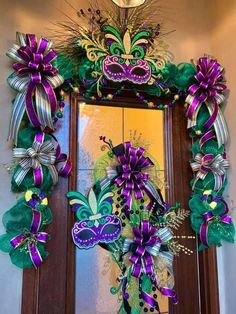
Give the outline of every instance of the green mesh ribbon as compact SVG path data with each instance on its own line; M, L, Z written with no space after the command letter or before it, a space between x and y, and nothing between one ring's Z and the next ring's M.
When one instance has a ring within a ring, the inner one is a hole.
M25 226L25 223L30 224L32 219L32 209L35 209L41 212L42 216L42 226L52 223L52 214L51 210L48 206L48 201L46 195L37 188L33 188L26 191L24 197L20 198L17 202L11 209L4 213L3 218L3 224L7 231L11 232L14 231L18 231L18 226Z
M213 245L220 246L222 240L227 241L231 243L234 242L235 230L234 225L231 219L228 215L229 208L223 198L223 193L227 184L227 180L226 176L219 190L214 191L216 178L212 170L206 173L206 177L196 180L194 175L194 177L190 184L191 184L193 191L192 196L189 202L189 206L191 210L191 224L194 231L199 234L202 242L199 247L199 251ZM190 136L194 139L191 150L193 155L193 159L190 162L192 166L196 156L202 156L211 155L215 158L218 156L225 158L225 149L224 145L219 146L213 125L208 129L205 128L206 123L210 117L209 111L206 104L203 103L201 106L197 116L196 124L190 128ZM203 141L203 137L208 131L215 136L209 136L209 140ZM206 193L210 193L206 202ZM215 203L213 199L217 200Z
M208 154L212 154L215 156L217 156L219 154L223 154L224 152L224 145L223 145L220 147L218 147L218 143L213 139L212 139L208 141L200 148L199 144L199 140L196 140L193 144L191 149L194 156L195 155L198 153Z
M209 246L213 245L220 246L222 240L234 243L235 230L233 222L226 223L221 218L225 217L226 204L222 197L222 193L218 193L211 190L206 190L201 194L195 194L189 202L189 206L191 210L191 222L193 230L199 234L201 229L202 224L206 221L203 214L209 213L212 215L212 219L208 221L207 241ZM200 250L208 247L202 243L199 248Z
M33 214L33 210L37 211L41 213L40 225L37 231L42 232L44 229L45 225L51 223L52 219L52 214L50 209L48 206L48 202L45 194L38 189L34 188L27 191L24 196L20 198L14 206L3 215L2 221L4 226L6 230L6 234L0 235L0 250L4 252L9 253L12 263L21 268L29 268L33 266L32 260L30 257L28 243L29 245L29 241L34 241L35 245L36 245L42 259L46 258L48 254L45 250L45 244L38 241L35 241L33 236L29 237L32 233L31 229ZM11 243L11 241L13 238L21 234L26 235L28 238L21 242L15 249Z
M27 243L15 249L14 249L10 243L11 239L17 235L16 233L7 233L5 234L0 236L0 250L6 253L9 253L11 260L12 263L18 267L23 269L30 268L34 265L33 264L29 254ZM48 255L48 254L45 250L45 245L41 243L37 243L37 247L39 251L42 258L45 259ZM22 232L29 231L26 229L22 229Z
M170 88L174 87L177 89L181 91L186 91L189 87L194 81L194 76L196 73L196 69L192 64L186 63L181 63L177 65L175 65L171 63L168 63L165 68L160 71L160 73L162 77L159 81L164 83Z

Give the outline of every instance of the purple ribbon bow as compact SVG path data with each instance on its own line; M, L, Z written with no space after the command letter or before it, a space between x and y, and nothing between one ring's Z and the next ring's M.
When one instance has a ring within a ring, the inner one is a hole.
M39 230L41 223L41 214L39 211L33 210L32 213L33 214L31 226L29 232L25 232L16 236L12 238L10 242L14 249L17 248L22 245L28 245L28 249L32 263L36 269L41 265L43 260L39 251L37 247L37 242L46 243L48 236L48 234L44 232L39 232Z
M9 77L8 81L11 87L19 91L14 103L12 116L10 126L9 138L16 140L19 127L26 108L26 110L31 124L35 127L54 129L51 113L56 111L57 101L54 89L63 83L63 78L58 74L58 70L50 63L56 58L56 52L51 49L51 42L44 38L37 39L36 35L30 34L25 35L21 34L18 34L18 38L21 46L16 45L8 51L7 55L15 61L13 68L15 70L14 74ZM34 96L35 98L35 106L34 103Z
M153 197L151 192L145 185L149 178L148 173L141 172L143 169L154 165L152 161L147 157L143 156L145 151L142 147L136 148L132 147L130 142L126 142L113 149L113 151L117 157L120 165L117 169L118 173L118 177L116 177L115 182L118 187L123 187L121 194L126 200L124 208L126 209L126 215L129 215L128 210L130 208L132 200L132 195L133 193L136 199L142 199L144 191L150 196L151 200Z
M223 198L219 196L216 196L212 198L212 201L218 202L217 201L221 202L224 206L225 210L222 214L218 216L214 216L212 212L211 211L207 212L206 212L202 215L204 220L200 227L200 239L203 244L207 246L208 246L208 233L209 223L215 219L216 218L218 218L220 222L222 222L226 224L230 224L232 220L232 218L228 215L229 211L229 208L227 204ZM205 198L209 196L205 195L202 197L203 201L204 201L208 200Z
M157 231L157 227L151 226L148 221L142 221L140 227L133 227L133 232L135 236L133 246L135 247L134 251L130 257L130 260L133 265L131 274L138 279L141 275L142 271L148 275L153 275L153 267L154 263L152 255L150 252L150 248L152 248L157 245L160 247L161 239L155 234Z
M164 295L172 298L175 304L177 302L177 298L176 294L173 289L165 287L159 287L156 276L153 269L154 263L153 257L160 255L167 261L168 259L168 252L160 252L161 243L165 243L172 238L172 234L167 227L158 231L158 228L150 225L150 222L146 221L142 221L139 227L133 227L133 232L135 236L134 240L126 239L124 243L123 252L131 252L130 261L133 264L131 270L131 275L139 279L140 286L142 281L142 274L145 274L149 276L154 286ZM141 289L140 297L152 307L156 308L159 312L159 306L157 301L150 295ZM123 287L122 286L124 298L127 298L126 287L127 281L124 276ZM173 254L169 253L169 257ZM171 265L172 263L172 257L171 260Z
M224 99L223 92L226 88L226 85L222 82L223 78L222 73L223 70L219 63L215 60L207 57L203 57L199 59L197 67L198 71L194 78L198 81L196 83L189 87L189 94L186 100L189 105L187 112L187 114L189 121L189 127L193 127L196 123L197 116L203 102L205 102L209 111L210 117L206 122L204 126L205 129L208 130L214 125L215 130L217 137L219 147L226 142L228 137L228 133L226 124L222 113L218 106ZM208 140L214 136L212 134L202 139L201 144L202 145Z

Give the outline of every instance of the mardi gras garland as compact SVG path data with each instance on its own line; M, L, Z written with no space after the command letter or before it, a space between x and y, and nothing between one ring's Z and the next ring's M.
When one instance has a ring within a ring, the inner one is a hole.
M63 107L61 99L59 103L54 89L62 84L63 78L52 64L52 60L56 58L56 52L51 49L52 42L44 38L37 39L36 35L17 33L17 43L6 53L14 62L13 67L14 71L8 78L8 84L18 92L14 100L9 132L9 139L14 141L13 156L15 161L13 169L11 187L13 192L25 192L24 197L20 198L14 206L3 215L3 224L6 229L6 234L0 236L0 250L9 253L12 262L20 268L39 267L44 259L48 254L45 250L45 244L50 237L44 230L46 225L52 223L52 214L47 202L47 197L51 194L52 188L58 181L58 176L68 176L71 171L71 163L66 155L61 153L60 145L52 134L57 118L57 109Z
M83 23L70 22L61 24L60 38L63 33L63 40L59 40L58 49L60 53L57 62L58 69L65 80L63 87L67 90L72 89L85 98L101 100L112 98L123 93L128 89L134 92L134 96L149 107L163 109L172 107L179 98L186 99L185 103L189 131L193 141L192 149L193 157L190 163L194 173L194 178L191 183L193 191L189 205L192 211L191 218L192 227L200 236L201 243L200 250L212 245L221 245L221 239L233 242L235 233L233 224L229 214L229 208L225 202L223 212L217 212L213 207L209 207L204 200L207 190L216 195L218 201L222 206L223 194L227 182L226 175L229 164L225 150L225 145L228 139L228 129L221 108L224 98L226 87L223 75L223 69L216 59L206 56L202 57L195 63L182 63L178 65L171 64L171 56L161 38L162 32L160 24L154 23L157 19L153 8L154 4L147 1L140 7L128 9L132 2L122 1L117 1L122 9L114 7L109 11L102 11L95 7L79 11L78 16ZM165 104L156 105L153 101L153 97L166 96ZM102 92L108 89L116 92L105 95ZM199 203L193 202L200 194ZM141 6L141 1L134 1L133 5L138 2Z
M190 134L193 140L192 151L193 157L190 163L194 173L191 198L189 203L192 228L201 238L200 250L213 245L220 246L222 239L233 243L235 232L233 223L229 213L229 209L223 195L227 182L227 171L229 164L225 150L228 137L227 127L221 109L226 88L221 65L213 58L206 56L199 59L196 63L183 63L176 65L171 62L171 56L161 38L162 32L160 24L156 24L155 12L147 1L140 1L140 8L130 3L131 9L125 5L126 1L113 1L120 6L114 5L110 12L96 7L78 11L79 22L67 22L60 24L59 40L55 37L57 53L51 49L52 42L44 38L38 38L34 35L17 33L17 41L7 54L13 61L13 72L8 79L8 83L17 93L14 100L8 138L14 142L13 155L15 161L12 177L12 191L26 193L2 218L7 233L0 237L0 249L9 254L13 263L22 268L39 267L46 256L45 244L50 236L44 231L46 225L52 222L52 213L46 201L59 177L70 175L71 164L67 156L61 152L60 146L53 134L58 118L62 117L64 104L63 93L73 91L87 99L100 101L112 98L128 91L133 91L135 97L149 107L160 109L171 108L180 97L186 99L186 112ZM80 248L89 248L97 244L109 250L122 271L118 276L119 287L111 290L122 294L124 311L129 313L131 307L136 308L139 313L145 302L152 311L160 309L153 293L157 290L176 301L173 285L172 261L178 247L174 240L173 227L175 217L185 217L185 213L168 207L163 200L150 170L156 166L143 148L124 143L110 149L106 157L112 162L103 172L96 172L96 182L89 192L88 198L77 192L69 192L68 197L78 220L73 228L72 235L75 244ZM153 98L166 96L166 101L162 104L154 104ZM163 273L168 274L166 281L161 279Z

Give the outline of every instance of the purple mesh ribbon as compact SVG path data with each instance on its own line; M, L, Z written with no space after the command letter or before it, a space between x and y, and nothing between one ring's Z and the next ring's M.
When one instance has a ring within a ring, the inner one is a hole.
M10 242L14 249L22 245L28 245L28 249L32 263L36 269L41 265L43 260L39 251L37 247L37 242L46 243L48 236L48 234L44 232L39 232L39 230L41 223L41 214L39 211L33 210L32 213L33 214L31 226L29 232L20 234L12 238Z

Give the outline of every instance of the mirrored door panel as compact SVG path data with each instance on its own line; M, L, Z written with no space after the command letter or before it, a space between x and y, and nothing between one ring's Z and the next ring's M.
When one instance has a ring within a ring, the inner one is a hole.
M160 187L164 194L164 163L165 159L164 152L163 112L144 109L113 107L92 105L83 103L79 103L78 128L78 156L77 165L78 169L77 178L77 190L86 195L88 191L93 184L93 171L95 162L104 152L101 148L103 144L98 138L102 135L108 139L112 139L113 144L116 145L127 140L145 147L154 158L159 166L160 171L158 177ZM97 247L87 250L82 250L76 249L76 280L75 299L76 307L75 314L114 314L118 313L120 306L117 295L113 296L110 292L110 288L116 285L116 278L119 271L118 266L112 261L109 253L98 245ZM159 296L159 302L162 313L168 313L168 301L165 297Z

